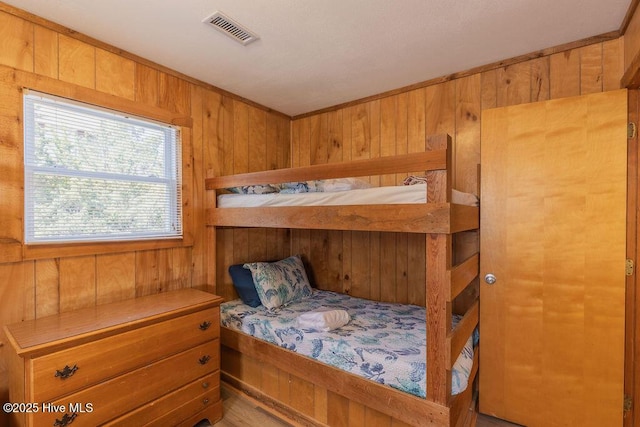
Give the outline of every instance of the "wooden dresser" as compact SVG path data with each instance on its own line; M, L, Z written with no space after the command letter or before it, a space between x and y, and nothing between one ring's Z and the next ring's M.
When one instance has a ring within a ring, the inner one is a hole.
M48 426L63 427L72 423L74 427L103 425L144 426L192 426L206 417L212 424L223 416L220 394L219 305L223 298L196 289L183 289L84 309L5 326L5 332L14 350L10 358L9 374L12 424L18 426Z

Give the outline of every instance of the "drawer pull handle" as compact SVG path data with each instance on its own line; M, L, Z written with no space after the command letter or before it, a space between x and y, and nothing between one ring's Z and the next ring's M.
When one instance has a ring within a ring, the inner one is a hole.
M74 364L72 368L67 365L61 370L56 370L55 377L59 377L63 380L68 378L74 375L74 374L78 369L77 365Z
M208 382L204 382L202 385L203 388L206 389L209 387L209 383Z
M79 414L75 413L74 413L70 415L67 413L65 413L61 420L56 418L55 423L52 425L55 427L64 427L72 423L77 416Z
M208 363L211 358L212 357L208 355L204 355L198 360L201 365L204 365Z
M212 324L213 323L209 321L205 321L199 325L199 329L203 331L206 331Z
M207 405L209 403L209 399L208 398L204 398L202 402L203 402L204 405Z

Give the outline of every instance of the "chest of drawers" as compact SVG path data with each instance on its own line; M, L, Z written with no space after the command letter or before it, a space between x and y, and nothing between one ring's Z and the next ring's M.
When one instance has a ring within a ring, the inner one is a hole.
M163 426L192 425L205 418L212 423L222 418L220 387L219 303L223 300L215 295L193 289L183 289L84 309L5 326L5 332L13 348L9 361L10 400L16 410L11 415L12 424L19 426L95 426L100 425L119 426Z

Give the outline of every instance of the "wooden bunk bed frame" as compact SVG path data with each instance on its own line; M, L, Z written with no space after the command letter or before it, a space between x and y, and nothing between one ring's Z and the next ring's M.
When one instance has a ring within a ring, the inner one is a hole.
M438 135L427 138L426 152L372 159L208 178L205 189L212 190L238 186L349 177L367 176L425 171L427 179L427 203L416 204L237 208L211 208L207 210L207 225L214 227L259 227L423 233L426 240L426 256L427 360L426 400L346 372L222 326L221 338L223 346L311 382L345 398L375 409L407 424L418 426L459 426L475 424L474 385L478 367L478 348L474 353L474 363L467 389L458 395L451 396L451 370L466 341L478 325L479 303L476 295L473 301L465 306L462 320L452 329L453 300L476 283L479 272L479 256L477 252L456 266L452 265L452 237L454 233L479 229L479 207L451 204L452 142L448 135ZM223 371L223 377L233 385L264 398L241 379ZM307 420L311 418L300 413L300 419ZM288 412L297 412L292 408L287 408Z

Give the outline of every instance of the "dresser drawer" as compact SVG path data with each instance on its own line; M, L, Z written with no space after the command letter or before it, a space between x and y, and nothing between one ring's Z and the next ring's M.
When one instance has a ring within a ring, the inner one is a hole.
M148 364L152 362L219 337L219 308L215 307L102 339L68 349L31 359L29 363L29 367L32 395L27 397L27 401L42 402L72 393L78 390ZM65 368L69 375L65 377Z
M73 427L98 425L116 418L122 414L139 407L219 369L219 342L217 339L175 355L88 388L53 402L54 407L65 407L66 412L49 412L43 411L29 415L30 426L45 426L60 425L67 418L73 417ZM91 412L69 411L71 404L80 404L85 408L88 403L93 407ZM153 347L145 349L149 352Z
M189 417L220 400L220 373L217 371L214 373L201 378L181 388L159 398L133 411L122 417L116 419L105 424L104 427L129 426L141 426L153 423L160 422L160 425L175 425L176 423ZM168 423L168 418L172 419L177 418L176 422ZM171 414L176 407L180 414ZM190 409L184 408L183 405L188 405Z
M207 409L210 423L214 423L222 418L222 399L214 400L215 393L210 393L206 393L174 409L160 418L144 425L144 427L157 427L176 426L191 417ZM191 427L193 423L190 424Z

